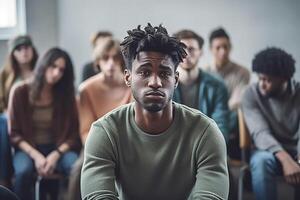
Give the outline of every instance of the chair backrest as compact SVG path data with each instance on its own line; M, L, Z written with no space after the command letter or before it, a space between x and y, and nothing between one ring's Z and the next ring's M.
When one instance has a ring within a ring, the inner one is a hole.
M250 150L251 146L251 138L249 132L249 131L245 122L244 116L241 108L239 108L238 111L238 116L239 134L239 144L241 151L241 156L243 161L246 162L247 162L247 152L250 152L247 150Z
M19 200L19 198L12 192L8 189L0 185L0 199L3 200L1 199L6 200Z

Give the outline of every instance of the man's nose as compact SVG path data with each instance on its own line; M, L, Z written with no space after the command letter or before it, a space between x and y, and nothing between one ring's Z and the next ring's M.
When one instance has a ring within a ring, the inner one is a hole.
M148 85L149 87L157 89L158 88L162 87L162 83L160 77L157 75L152 75L149 80Z

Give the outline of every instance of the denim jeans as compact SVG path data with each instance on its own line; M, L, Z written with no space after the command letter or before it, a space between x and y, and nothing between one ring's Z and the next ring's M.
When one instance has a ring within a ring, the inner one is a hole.
M18 196L21 200L25 200L32 199L31 189L34 184L34 178L33 176L36 171L35 167L34 162L28 154L20 150L16 150L15 154L13 158L13 163L15 171L15 178L14 191ZM69 175L71 171L73 165L78 158L78 154L72 151L68 151L62 155L57 164L56 169L57 172L65 175ZM45 156L52 152L56 147L55 145L41 145L36 147L37 151L38 150Z
M0 180L3 181L9 181L10 177L11 178L13 171L12 161L12 157L11 146L9 140L7 126L7 118L6 114L1 114L0 117Z
M259 200L276 200L277 198L277 192L276 177L282 175L282 170L280 162L276 159L274 155L267 151L257 150L252 153L250 161L250 165L252 177L252 184L256 199Z

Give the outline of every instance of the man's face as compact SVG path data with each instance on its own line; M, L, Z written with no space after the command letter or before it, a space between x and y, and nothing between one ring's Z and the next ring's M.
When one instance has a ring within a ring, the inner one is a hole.
M277 96L277 95L282 93L284 88L284 84L286 83L286 79L279 77L272 76L264 74L258 74L258 79L259 89L261 94L266 97L272 97Z
M157 52L140 52L137 56L132 65L132 71L125 70L125 79L127 83L130 83L133 95L137 103L143 107L146 110L150 112L158 112L164 109L170 102L173 96L174 90L177 85L178 81L178 72L175 73L175 66L170 56Z
M221 38L216 38L212 40L211 45L211 51L215 60L217 63L226 64L229 60L229 56L231 48L231 45L229 40L225 37L219 37Z
M104 54L99 60L99 65L102 73L107 77L116 77L121 74L123 73L121 64L121 60L122 58L117 49L110 49L109 51L104 53Z
M180 67L186 70L190 70L195 68L197 66L199 59L200 58L202 54L202 50L200 48L198 43L196 39L192 39L193 38L189 39L182 39L181 42L182 42L187 46L186 51L188 55L187 56L183 61L184 62L180 63Z

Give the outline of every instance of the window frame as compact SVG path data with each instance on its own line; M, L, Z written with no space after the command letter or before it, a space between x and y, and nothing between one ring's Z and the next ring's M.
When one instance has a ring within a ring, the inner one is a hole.
M7 40L17 35L24 34L26 34L27 31L26 26L26 0L16 0L16 13L17 15L16 20L17 22L15 27L1 28L0 29L0 40Z

